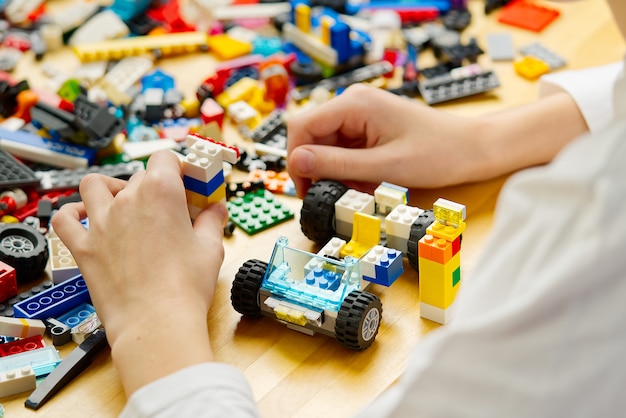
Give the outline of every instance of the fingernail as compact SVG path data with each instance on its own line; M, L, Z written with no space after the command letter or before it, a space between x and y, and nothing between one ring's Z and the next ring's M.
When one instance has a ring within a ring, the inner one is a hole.
M297 170L301 173L307 173L311 172L314 168L315 159L314 154L310 151L306 149L298 149L300 150L295 150L296 154L296 166Z

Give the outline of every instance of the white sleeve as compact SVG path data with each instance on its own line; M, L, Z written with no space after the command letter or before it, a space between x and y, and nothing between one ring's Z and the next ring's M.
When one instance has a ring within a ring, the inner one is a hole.
M599 134L578 139L563 150L550 165L527 170L512 176L500 195L492 233L469 279L464 281L458 295L457 317L453 322L430 333L413 353L402 379L361 413L363 418L468 417L546 418L559 417L622 416L626 406L624 391L626 384L626 333L623 328L626 315L626 256L626 221L623 216L626 211L626 121Z
M136 391L129 399L119 418L158 418L173 417L182 418L215 417L246 418L259 416L256 404L247 381L240 371L229 365L217 363L203 363L183 369L149 384Z
M578 106L591 132L595 133L604 128L612 121L614 116L613 101L613 87L624 66L624 61L586 69L557 72L545 75L540 80L540 97L544 97L553 93L564 90L571 96Z

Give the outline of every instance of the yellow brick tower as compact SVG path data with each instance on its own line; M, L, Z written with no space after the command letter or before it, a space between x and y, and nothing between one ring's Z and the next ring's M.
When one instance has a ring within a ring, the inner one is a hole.
M420 313L421 317L443 324L449 323L453 315L453 304L460 285L460 247L461 235L466 227L465 221L466 209L463 205L440 198L433 205L435 220L431 226L427 228L426 235L418 242L419 287L420 295Z

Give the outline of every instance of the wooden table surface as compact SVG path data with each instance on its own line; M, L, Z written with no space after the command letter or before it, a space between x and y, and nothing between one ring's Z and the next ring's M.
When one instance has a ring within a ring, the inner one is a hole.
M296 212L296 219L250 237L240 230L225 241L226 255L215 300L208 318L216 360L235 365L244 372L251 384L263 417L347 417L356 413L397 380L402 373L411 349L425 335L439 325L419 317L419 299L416 273L405 263L405 272L391 288L376 286L372 290L382 299L384 312L379 334L373 346L364 352L355 352L344 348L333 339L322 335L309 336L290 330L268 317L257 320L243 319L230 305L230 286L237 269L249 258L269 259L274 242L279 235L287 235L293 247L314 251L318 250L300 231L299 219L300 201L294 198L280 198ZM561 10L561 16L540 34L497 23L498 11L486 17L482 10L485 1L470 0L469 5L473 13L472 25L464 33L464 37L477 36L480 45L486 48L485 34L497 32L511 32L516 48L536 40L563 56L571 69L613 62L622 58L624 44L604 0L592 0L568 3L544 1L540 4ZM28 393L1 399L8 417L115 417L124 406L126 399L108 350L104 350L84 373L73 381L37 412L26 409L24 403ZM505 178L436 190L411 191L411 204L428 209L439 196L467 205L467 229L464 235L462 254L462 276L467 279L491 225L493 212L497 197ZM485 67L494 69L501 81L501 87L491 93L438 106L443 110L460 114L472 115L501 110L532 101L537 97L538 83L526 80L516 75L510 62L491 63L485 54L480 61ZM162 60L158 65L176 78L178 86L190 97L201 81L211 74L215 61L208 53ZM28 78L32 87L45 88L47 81L38 63L26 55L14 73L17 79ZM71 51L62 50L47 55L43 60L69 72L80 64ZM237 141L237 133L231 127L225 131L225 141ZM70 344L59 349L63 358L67 356L74 346ZM50 7L60 7L64 1L50 2ZM164 316L177 307L163 307Z

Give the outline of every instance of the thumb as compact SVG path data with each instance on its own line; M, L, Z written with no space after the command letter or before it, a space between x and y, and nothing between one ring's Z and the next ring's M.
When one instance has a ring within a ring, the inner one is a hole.
M210 205L199 213L194 222L193 227L196 233L200 236L208 236L214 238L218 233L221 240L225 225L228 220L228 211L226 207L223 203L216 203Z
M375 168L380 166L381 157L380 152L372 149L356 149L333 146L315 145L305 145L294 149L289 157L289 171L299 177L314 179L321 179L374 181L381 176L380 171Z

